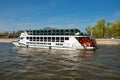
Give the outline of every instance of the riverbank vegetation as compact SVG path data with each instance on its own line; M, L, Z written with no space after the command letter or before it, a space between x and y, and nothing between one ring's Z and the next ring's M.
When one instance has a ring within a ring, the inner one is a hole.
M0 38L16 38L20 35L21 31L15 31L11 32L5 31L7 32L0 32Z
M87 29L85 29L87 33L88 34L95 37L96 38L120 38L120 20L118 20L114 22L107 22L106 20L102 19L98 21L94 26L89 26L85 28Z
M87 34L88 34L96 38L120 38L120 20L118 20L114 22L107 22L106 20L102 19L98 21L95 25L86 27L85 29ZM24 31L20 30L19 31L7 32L0 32L0 38L17 38L20 34L20 33Z

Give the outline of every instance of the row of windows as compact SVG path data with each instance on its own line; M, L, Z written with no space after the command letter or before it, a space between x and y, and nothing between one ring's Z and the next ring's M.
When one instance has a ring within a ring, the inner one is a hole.
M60 46L64 45L61 43L56 43L56 45Z
M29 34L27 35L73 35L78 32L80 32L80 30L76 29L57 29L53 30L31 30L25 31Z
M38 43L34 42L25 42L28 44L35 44L46 45L51 45L51 43L42 43L36 42ZM56 43L56 45L60 46L64 45L61 43Z
M27 40L34 41L38 41L51 42L64 42L64 40L69 40L69 37L27 37Z
M36 44L47 45L51 45L51 43L42 43L36 42L38 43L34 42L27 42L27 44Z
M49 33L39 33L27 32L29 36L30 35L75 35L75 32L63 32L65 33L61 32L51 33L47 32Z

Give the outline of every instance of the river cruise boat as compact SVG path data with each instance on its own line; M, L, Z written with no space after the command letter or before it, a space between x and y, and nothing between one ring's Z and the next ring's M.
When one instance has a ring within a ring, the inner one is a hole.
M29 48L42 48L57 49L62 49L77 50L92 50L96 49L96 42L94 38L88 35L84 34L78 29L56 29L52 28L54 29L48 29L32 30L26 30L23 32L21 32L21 33L17 40L11 42L16 46L17 46Z

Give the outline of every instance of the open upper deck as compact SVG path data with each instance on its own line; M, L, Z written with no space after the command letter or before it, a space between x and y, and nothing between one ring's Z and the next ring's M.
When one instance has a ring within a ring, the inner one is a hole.
M39 30L26 30L27 34L30 35L70 35L83 34L82 32L81 34L79 29L41 29Z

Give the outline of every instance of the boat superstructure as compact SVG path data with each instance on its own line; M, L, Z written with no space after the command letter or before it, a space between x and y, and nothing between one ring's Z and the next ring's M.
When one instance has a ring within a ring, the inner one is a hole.
M27 47L27 48L31 47L32 48L42 48L57 49L70 49L75 50L79 49L86 50L94 50L96 47L96 42L94 38L90 36L86 35L79 31L81 30L77 29L41 29L39 30L27 30L21 33L18 39L12 42L15 46Z

